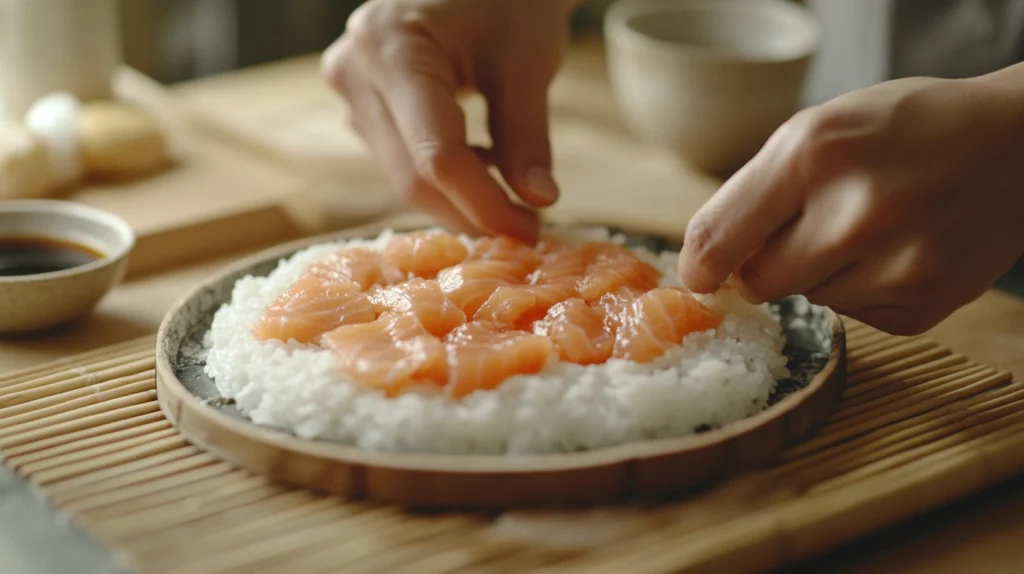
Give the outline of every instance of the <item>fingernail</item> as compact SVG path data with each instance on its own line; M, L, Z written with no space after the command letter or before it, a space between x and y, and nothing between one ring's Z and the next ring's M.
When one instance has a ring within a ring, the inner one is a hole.
M532 193L550 202L556 201L559 196L559 189L548 168L538 166L528 169L526 176L526 182L528 187Z

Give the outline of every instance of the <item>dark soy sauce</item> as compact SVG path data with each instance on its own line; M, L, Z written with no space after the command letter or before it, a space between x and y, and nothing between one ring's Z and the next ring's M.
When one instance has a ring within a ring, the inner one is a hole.
M0 237L0 276L21 276L60 271L84 265L101 259L103 255L87 247L73 243L55 239L38 237Z

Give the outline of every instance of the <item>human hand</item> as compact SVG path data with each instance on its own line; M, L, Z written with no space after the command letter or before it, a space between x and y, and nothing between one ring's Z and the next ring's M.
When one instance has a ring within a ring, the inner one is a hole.
M732 274L753 301L767 301L797 294L890 333L906 335L925 332L961 306L977 298L1021 257L1024 245L1024 68L1018 67L970 80L908 79L891 81L845 95L820 106L799 112L770 138L759 154L732 177L690 221L679 263L680 280L697 293L712 292Z
M539 222L535 212L513 202L487 170L494 163L509 186L528 206L543 207L556 202L559 191L551 175L551 153L548 136L548 88L561 62L568 42L568 19L578 0L370 0L351 15L346 32L323 54L322 69L330 84L350 102L352 123L382 163L390 180L407 202L431 213L456 230L510 235L529 241L535 241ZM492 150L472 149L466 140L466 120L456 98L459 90L476 89L487 99Z

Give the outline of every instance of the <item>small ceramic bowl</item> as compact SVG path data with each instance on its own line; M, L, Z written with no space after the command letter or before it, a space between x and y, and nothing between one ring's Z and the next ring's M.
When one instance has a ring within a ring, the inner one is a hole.
M85 264L63 270L27 275L0 276L0 334L28 333L49 329L80 318L89 313L111 288L124 278L129 254L136 243L134 232L126 222L113 214L77 203L53 200L11 200L0 202L0 241L15 239L39 239L78 245L98 254L99 258Z
M787 0L619 0L606 11L605 26L609 74L615 98L629 126L642 140L672 150L686 162L704 171L721 175L735 169L754 156L774 130L798 110L810 61L820 44L820 28L809 9Z

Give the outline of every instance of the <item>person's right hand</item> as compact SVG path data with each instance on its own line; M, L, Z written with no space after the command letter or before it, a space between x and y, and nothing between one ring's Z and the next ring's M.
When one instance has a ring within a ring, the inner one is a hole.
M689 222L678 268L681 281L693 291L708 294L729 280L751 302L772 301L796 294L894 335L917 335L930 329L959 308L978 298L1024 254L1024 163L1020 158L1024 143L1024 63L973 79L902 78L859 89L797 114L776 131L756 156L729 179Z
M537 238L538 218L534 211L513 202L488 171L489 163L497 166L509 187L528 205L539 208L556 202L559 191L551 175L547 93L568 44L568 18L579 0L369 0L351 15L345 32L324 54L321 65L330 84L346 98L351 108L351 122L382 163L391 182L407 202L430 213L455 230L510 235L531 242ZM456 96L463 89L477 89L487 100L492 150L477 150L467 144L465 118Z

